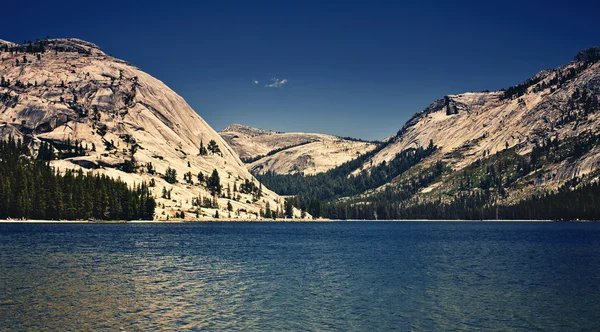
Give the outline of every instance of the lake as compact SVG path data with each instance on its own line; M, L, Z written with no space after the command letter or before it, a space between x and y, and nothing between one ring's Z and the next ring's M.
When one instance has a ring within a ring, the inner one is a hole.
M600 223L392 222L336 222L332 223L230 223L26 224L0 223L0 330L165 330L182 329L283 331L288 330L342 330L346 331L403 330L548 330L553 331L600 330Z

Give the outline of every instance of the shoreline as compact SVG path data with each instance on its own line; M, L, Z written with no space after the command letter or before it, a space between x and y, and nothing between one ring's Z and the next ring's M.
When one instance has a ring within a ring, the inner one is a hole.
M407 219L383 220L346 220L330 219L308 220L272 220L240 219L226 220L222 219L210 220L171 220L167 221L147 220L9 220L1 219L0 223L59 223L82 224L89 224L100 223L105 224L110 223L114 224L127 223L146 223L150 224L175 223L255 223L259 222L264 223L316 223L339 222L427 222L431 223L440 222L481 223L501 222L504 223L519 222L542 223L565 222L597 222L592 220L570 220L566 221L560 220L538 220L518 219L514 220L502 219L464 220L466 219Z

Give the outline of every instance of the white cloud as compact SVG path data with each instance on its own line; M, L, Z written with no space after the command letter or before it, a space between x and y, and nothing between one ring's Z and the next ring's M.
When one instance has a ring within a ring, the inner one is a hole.
M274 76L271 80L272 83L270 84L265 85L265 87L272 88L279 88L281 87L289 81L286 79L281 79L281 80L275 77Z
M256 86L257 84L258 86L259 82L258 80L254 80L253 82Z

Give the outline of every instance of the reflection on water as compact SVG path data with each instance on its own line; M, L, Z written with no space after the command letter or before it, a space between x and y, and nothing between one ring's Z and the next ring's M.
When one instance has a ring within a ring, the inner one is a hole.
M544 223L335 223L320 224L0 224L0 330L109 330L196 329L302 330L424 330L449 329L472 330L600 330L600 235L600 224Z

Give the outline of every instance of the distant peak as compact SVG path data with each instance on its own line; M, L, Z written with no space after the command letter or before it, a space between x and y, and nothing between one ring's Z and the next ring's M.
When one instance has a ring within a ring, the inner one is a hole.
M221 131L231 131L236 130L240 128L252 128L250 127L245 125L239 124L230 124L225 128Z
M231 124L219 132L234 132L243 133L252 136L257 136L272 133L272 131L251 127L246 125L238 124Z

